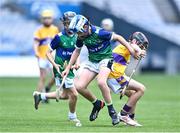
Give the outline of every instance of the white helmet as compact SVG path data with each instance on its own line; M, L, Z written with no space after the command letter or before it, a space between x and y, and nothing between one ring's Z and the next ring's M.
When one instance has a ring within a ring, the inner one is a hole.
M106 18L102 20L101 23L101 27L106 30L111 31L113 30L114 26L114 21L113 23L112 19L108 18Z
M88 32L84 29L84 25L89 25L89 22L87 18L82 15L76 15L71 21L69 27L70 30L74 32Z

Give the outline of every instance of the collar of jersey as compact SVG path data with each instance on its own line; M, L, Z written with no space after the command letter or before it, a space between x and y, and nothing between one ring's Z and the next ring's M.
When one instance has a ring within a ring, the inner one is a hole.
M65 29L63 29L62 32L63 35L67 35L67 32L66 34Z
M91 29L91 34L94 33L95 33L96 29L97 28L93 25L90 25Z

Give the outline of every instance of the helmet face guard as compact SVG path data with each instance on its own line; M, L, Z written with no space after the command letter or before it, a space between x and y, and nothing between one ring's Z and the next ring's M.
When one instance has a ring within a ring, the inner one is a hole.
M141 32L136 32L132 34L129 39L131 41L135 39L137 41L137 45L142 49L147 50L149 45L149 42L145 35Z
M71 32L69 29L69 27L70 23L74 16L76 16L76 13L74 12L68 11L64 13L61 19L60 17L61 22L62 21L65 28L67 30L70 32Z
M86 33L87 33L89 29L89 23L88 19L81 15L76 15L72 20L69 26L69 29L76 33L80 34L83 33L81 34Z

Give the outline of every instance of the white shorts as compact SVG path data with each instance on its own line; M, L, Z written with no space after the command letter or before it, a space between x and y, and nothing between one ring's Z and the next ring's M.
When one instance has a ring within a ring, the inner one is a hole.
M110 59L104 59L99 62L95 63L96 62L86 61L84 67L84 68L88 69L93 72L98 73L99 73L101 67L107 67L107 65Z
M66 78L65 82L63 86L63 89L67 89L74 88L74 79ZM55 80L56 87L60 87L62 80L58 77L56 77Z
M122 90L125 86L128 82L126 82L126 84L122 85L115 79L113 78L108 78L107 83L110 89L116 94L122 93L121 92ZM129 80L129 77L128 77L124 75L124 78L127 80L125 81Z
M46 59L39 58L38 60L38 64L40 68L47 69L52 69L53 68L51 63Z
M120 84L118 83L116 79L112 78L110 79L108 79L107 82L108 85L111 90L116 94L120 93L122 90L122 88Z

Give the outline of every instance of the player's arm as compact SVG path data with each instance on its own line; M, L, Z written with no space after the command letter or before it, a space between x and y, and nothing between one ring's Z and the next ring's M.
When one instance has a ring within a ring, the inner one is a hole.
M71 54L71 57L69 63L66 68L62 73L62 76L68 75L69 72L72 67L77 61L80 54L81 49L83 45L83 42L81 40L77 40L76 45L75 51L74 49L72 56Z
M34 52L36 57L38 58L40 53L39 53L38 49L40 42L40 36L41 38L39 31L40 30L36 30L34 33L34 39L33 46Z
M56 63L54 62L54 58L52 54L53 50L51 49L49 49L46 54L47 58L54 67Z
M72 53L71 58L69 62L69 63L64 71L62 72L62 76L68 75L69 72L73 65L74 64L75 64L80 54L81 49L77 48L73 51L73 55Z
M49 49L46 54L47 58L53 66L58 72L59 74L60 72L59 68L60 66L60 65L56 63L55 63L53 55L53 51L57 49L59 45L60 41L60 39L58 35L56 35L53 39L49 45Z
M39 41L38 40L34 40L33 45L34 52L36 57L39 57L39 50L38 52Z
M130 43L127 42L124 38L123 36L122 38L122 36L115 33L113 33L112 36L112 40L118 41L118 42L126 47L127 47L127 48L131 54L132 55L136 58L136 56L137 56L135 51L130 44Z
M75 64L70 68L72 69L79 69L80 65L80 60L79 55L78 57Z
M132 55L136 58L136 53L129 43L120 35L116 34L117 33L106 31L108 30L100 29L98 34L100 38L107 40L111 41L110 40L118 41L118 42L126 47L127 47L127 48L131 54Z

